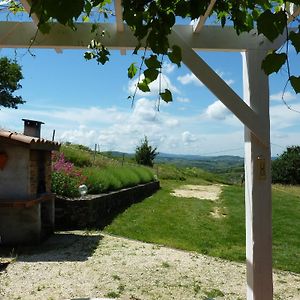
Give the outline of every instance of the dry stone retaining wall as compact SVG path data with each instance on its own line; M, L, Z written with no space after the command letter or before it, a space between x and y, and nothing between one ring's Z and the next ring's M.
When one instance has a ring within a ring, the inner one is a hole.
M150 196L159 189L160 186L158 181L148 183L104 194L96 195L87 195L81 198L70 199L57 196L55 202L55 225L56 229L63 230L94 228L102 228L111 222L115 216L126 209L132 204L141 201Z

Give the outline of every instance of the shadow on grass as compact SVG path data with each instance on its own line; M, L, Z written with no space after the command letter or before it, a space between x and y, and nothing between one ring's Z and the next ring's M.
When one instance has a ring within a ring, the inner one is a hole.
M49 237L47 240L38 245L10 247L0 247L0 257L15 257L17 261L30 262L45 262L47 261L52 262L75 261L85 261L91 256L99 245L103 237L101 234L85 234L73 232L57 232Z

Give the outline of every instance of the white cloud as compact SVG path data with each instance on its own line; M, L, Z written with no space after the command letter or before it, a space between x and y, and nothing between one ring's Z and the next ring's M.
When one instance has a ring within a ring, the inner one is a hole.
M209 119L224 120L230 115L231 115L231 113L222 102L218 100L219 101L215 101L213 104L209 105L205 112L205 114Z
M98 121L93 118L76 118L70 123L70 109L74 114L84 114L88 111L94 111L90 108L84 109L62 107L59 112L56 108L55 115L51 115L51 111L49 111L49 116L41 118L48 126L43 128L42 133L44 137L50 139L52 128L56 128L56 136L58 141L71 141L69 142L84 144L92 148L95 144L99 144L102 150L117 150L127 152L133 152L136 146L145 135L152 141L160 145L168 145L170 140L170 132L175 132L180 125L180 121L175 117L163 112L158 112L155 106L155 102L145 98L141 98L136 100L133 110L128 111L123 111L112 108L101 109L97 107L97 111L101 117L106 113L108 115L105 122ZM35 111L36 115L39 115L39 111Z
M186 131L181 134L182 140L185 145L190 145L188 144L193 143L197 141L197 140L196 136L192 134L188 131Z
M190 84L194 84L200 86L204 86L202 82L192 73L188 73L182 76L178 76L177 79L181 84L185 85Z
M80 125L78 129L66 130L62 133L59 135L60 140L67 141L74 143L78 143L79 140L81 144L86 144L90 145L94 142L91 141L97 141L97 135L95 131L96 130L92 130L87 127L83 125Z
M173 93L180 94L180 92L175 85L173 85L171 81L167 75L163 74L161 76L161 82L158 77L155 81L151 82L149 86L150 90L150 92L142 92L141 90L137 89L136 96L138 96L157 97L160 91L165 91L163 90L168 89ZM131 96L134 94L136 90L136 86L138 83L138 78L129 81L128 86L128 90ZM144 79L144 75L141 75L140 82Z
M226 82L226 84L230 86L231 85L235 83L236 82L232 79L225 79L224 76L225 78L225 74L224 72L217 69L217 70L214 71Z
M180 83L184 85L191 84L197 85L200 86L204 86L202 82L192 73L188 73L182 76L178 76L177 79ZM227 85L231 85L234 84L235 81L232 79L225 79L224 77L225 73L219 70L214 71L225 81Z
M137 121L142 121L151 122L155 120L158 113L156 109L155 108L155 103L145 98L140 98L142 99L137 100L134 107L133 113L131 117L132 118L133 118Z
M171 63L165 63L164 62L163 67L162 69L164 73L169 74L173 73L176 67L175 64Z
M181 103L189 103L192 101L188 98L184 97L177 97L176 100Z
M235 83L236 82L232 79L225 79L223 80L227 83L226 84L230 86L231 85Z
M167 114L163 108L159 113L155 107L155 101L144 98L136 99L133 109L89 107L84 108L76 107L43 107L27 109L9 110L4 108L0 110L0 126L17 131L23 131L22 117L40 120L45 122L42 128L42 136L51 140L53 128L55 129L57 140L84 144L93 148L95 144L99 144L101 150L117 150L127 152L134 152L135 148L146 134L152 146L157 146L159 152L219 155L221 153L243 155L243 126L225 107L220 101L213 102L200 117L195 110L188 115L178 112L178 116ZM270 107L271 121L271 133L272 143L283 146L296 144L300 140L300 136L295 129L299 122L299 114L288 110L282 105ZM292 106L300 111L300 103ZM14 129L9 125L16 124ZM274 151L280 151L277 147Z
M297 126L299 125L299 120L300 116L299 111L300 113L300 104L294 104L296 105L292 105L292 108L298 111L298 113L294 111L289 110L285 105L281 105L271 106L270 109L271 129L286 129L290 127Z
M296 95L293 93L289 91L287 91L283 94L282 92L279 92L275 94L271 94L270 96L270 100L278 101L282 101L282 96L285 101L291 101L297 99Z

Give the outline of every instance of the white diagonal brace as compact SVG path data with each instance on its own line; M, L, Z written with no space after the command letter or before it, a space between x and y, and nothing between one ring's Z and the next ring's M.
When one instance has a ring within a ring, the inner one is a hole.
M288 24L295 20L295 19L300 13L300 7L298 6L293 3L289 3L287 9L288 13L288 17L287 22Z
M235 116L252 131L255 136L263 143L266 139L267 133L261 126L261 122L259 115L248 106L214 71L210 68L188 44L173 30L172 37L172 42L180 47L182 51L182 60L185 64L194 74L225 106L234 113Z
M21 3L24 8L28 14L30 14L31 8L31 1L25 0L20 0ZM32 19L34 24L37 26L39 22L39 17L34 13L30 15ZM54 48L56 52L57 53L61 54L63 52L61 48Z
M27 13L30 14L31 8L31 1L27 0L20 0L21 3ZM39 22L39 19L37 15L35 14L31 14L31 17L32 19L36 26Z
M199 17L193 26L193 30L195 33L200 32L205 23L211 12L215 4L216 0L211 0L211 1L204 15Z

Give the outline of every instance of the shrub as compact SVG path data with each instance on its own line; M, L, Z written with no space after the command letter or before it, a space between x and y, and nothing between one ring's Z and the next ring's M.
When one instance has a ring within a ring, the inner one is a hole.
M53 192L61 196L70 197L70 198L77 197L80 195L78 189L80 182L76 177L72 177L62 172L53 172L52 175L52 192Z
M53 160L52 166L53 170L52 175L52 184L51 188L52 192L62 196L69 197L76 197L80 195L78 188L85 180L85 178L80 171L75 169L74 165L70 162L66 161L63 153L54 153L52 157L52 162Z
M113 167L101 168L91 167L85 168L83 172L86 177L86 184L88 185L88 189L89 193L94 194L102 193L108 191L117 190L119 189L136 185L140 183L144 183L149 182L154 180L154 176L151 171L146 168L126 166L120 166L118 167Z
M273 183L292 184L300 184L300 146L292 146L287 148L288 149L282 153L277 159L272 162L272 179Z
M118 178L114 177L108 169L101 169L93 167L89 167L91 168L86 168L83 170L83 174L87 177L86 183L88 187L88 193L93 194L103 193L103 192L107 191L120 189L122 187L122 183L121 182Z
M158 154L157 151L156 153L157 148L154 148L148 144L148 140L146 136L145 136L144 140L141 143L141 145L136 147L135 158L137 163L143 165L152 167L153 165L153 161Z
M148 168L142 167L131 167L133 172L139 177L140 181L140 183L145 183L156 180L155 179L154 174Z

